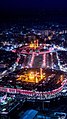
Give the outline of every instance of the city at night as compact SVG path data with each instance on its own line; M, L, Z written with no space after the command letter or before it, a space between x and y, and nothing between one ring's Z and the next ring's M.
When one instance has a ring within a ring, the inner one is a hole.
M1 0L0 3L0 119L67 119L67 4L66 0L50 0L20 0L8 1L10 0L3 1L5 0Z

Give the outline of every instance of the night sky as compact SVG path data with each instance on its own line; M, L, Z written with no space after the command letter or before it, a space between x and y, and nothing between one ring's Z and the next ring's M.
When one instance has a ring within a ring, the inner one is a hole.
M5 19L11 18L13 17L15 18L23 16L21 17L27 17L31 16L29 17L34 16L32 17L38 16L36 17L43 15L41 16L47 17L48 15L48 17L52 16L52 17L56 16L57 18L57 14L59 16L67 17L67 0L0 0L0 18Z

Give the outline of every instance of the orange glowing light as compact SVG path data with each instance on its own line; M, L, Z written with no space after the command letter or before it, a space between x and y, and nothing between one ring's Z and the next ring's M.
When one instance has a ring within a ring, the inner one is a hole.
M60 81L62 82L64 78L62 74L60 77Z
M31 42L30 44L30 48L33 48L34 47L34 43Z
M59 81L58 79L57 84L59 83L63 83L62 82L64 78L63 74L62 76L61 74Z
M26 74L20 75L20 77L16 79L19 80L29 83L27 82L34 83L39 83L39 81L41 81L44 77L45 79L45 75L42 71L42 69L40 69L40 72L36 72L38 71L34 72L36 71L32 72L34 71L28 72Z
M34 72L30 72L29 77L30 81L32 79L33 80L35 76L34 77Z
M34 40L34 44L32 41L29 46L31 47L29 48L34 48L34 49L38 48L38 40Z

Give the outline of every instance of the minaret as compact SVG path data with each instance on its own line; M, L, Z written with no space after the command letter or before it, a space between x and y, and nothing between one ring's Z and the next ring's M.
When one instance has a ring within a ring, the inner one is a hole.
M38 82L37 72L36 70L36 75L35 80L37 84Z
M42 67L41 69L40 67L40 74L42 80L43 78Z
M38 46L38 38L37 40L37 48Z

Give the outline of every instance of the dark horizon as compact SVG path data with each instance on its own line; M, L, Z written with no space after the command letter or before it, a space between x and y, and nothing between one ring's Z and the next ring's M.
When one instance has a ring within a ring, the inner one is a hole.
M23 1L19 0L11 0L13 1L6 0L8 1L1 0L0 3L0 21L3 22L10 21L21 20L19 19L25 20L32 21L30 20L34 21L39 20L42 22L43 21L50 21L48 20L52 21L56 21L65 22L67 21L67 4L66 0L61 0L63 1L59 0L50 0L52 1L48 0L21 0Z
M38 11L34 10L26 10L28 11L22 10L21 12L17 11L11 12L13 11L5 12L7 11L3 12L0 11L0 21L2 22L17 21L21 20L25 20L32 21L30 20L35 21L39 20L38 21L40 20L41 22L46 21L56 21L63 22L67 22L67 11L58 10L54 11L56 10L51 11L53 10L36 10Z

